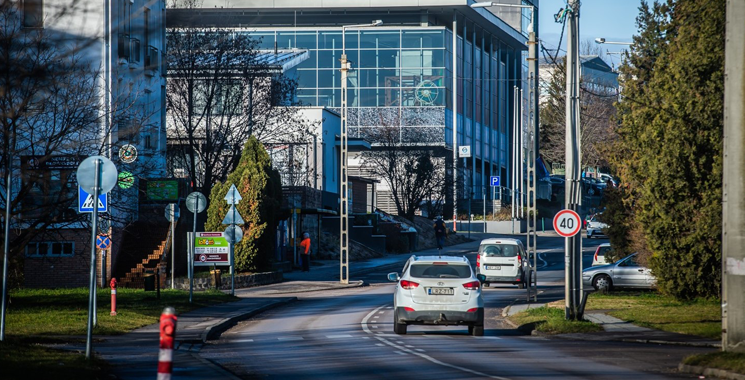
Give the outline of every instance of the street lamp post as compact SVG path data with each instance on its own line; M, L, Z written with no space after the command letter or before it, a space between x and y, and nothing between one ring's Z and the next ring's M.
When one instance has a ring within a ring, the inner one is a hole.
M341 80L341 124L340 185L340 283L344 284L348 284L349 278L349 269L348 264L349 242L348 177L348 139L347 116L347 77L351 64L347 59L345 48L345 35L347 29L373 27L380 26L383 22L380 20L375 20L369 24L350 25L342 26L342 52L340 60Z

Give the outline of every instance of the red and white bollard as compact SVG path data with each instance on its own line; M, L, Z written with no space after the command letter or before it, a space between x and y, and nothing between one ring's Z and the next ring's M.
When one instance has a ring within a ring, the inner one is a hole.
M115 316L117 315L116 308L116 290L117 282L115 278L112 278L110 282L111 292L111 310L110 314L111 316Z
M163 311L160 320L160 344L157 380L170 380L173 366L172 361L177 319L174 307L166 307Z

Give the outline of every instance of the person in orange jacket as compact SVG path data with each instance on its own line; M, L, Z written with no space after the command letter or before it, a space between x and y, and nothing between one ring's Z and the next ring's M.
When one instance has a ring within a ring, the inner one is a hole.
M311 241L309 233L305 232L301 241L300 246L304 249L301 253L301 257L302 269L303 272L309 272L310 257L311 249Z

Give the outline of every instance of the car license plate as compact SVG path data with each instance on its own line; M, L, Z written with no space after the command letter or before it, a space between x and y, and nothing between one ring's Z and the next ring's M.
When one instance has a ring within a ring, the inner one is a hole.
M486 264L485 269L490 270L501 270L501 266L497 265L498 266L492 265L487 265Z
M431 295L454 295L454 289L452 288L429 288L428 290L428 294Z

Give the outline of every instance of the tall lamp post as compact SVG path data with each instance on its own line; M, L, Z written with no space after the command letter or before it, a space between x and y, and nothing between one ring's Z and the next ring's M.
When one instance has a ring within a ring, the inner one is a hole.
M527 195L528 213L527 247L529 253L533 258L533 269L537 267L537 239L536 232L537 216L536 187L538 182L535 176L536 159L538 148L538 97L538 59L537 38L535 29L535 16L536 10L534 5L506 4L495 2L480 2L471 5L472 8L483 8L495 6L530 9L530 22L527 29L528 33L528 71L529 111L528 120L529 124L528 137L527 167L528 171L526 180L528 187ZM528 279L528 289L537 283L537 276L535 270L531 270L532 278ZM516 165L519 169L519 173L523 174L522 165L523 160L521 156L520 165ZM522 187L524 183L521 179L519 187ZM515 97L516 102L523 97ZM534 291L533 296L535 301L537 296ZM513 139L517 140L517 133ZM513 176L518 174L513 172Z
M348 177L348 143L347 112L347 77L351 64L347 59L345 48L345 37L347 29L358 29L379 26L383 24L382 20L375 20L369 24L362 24L342 26L342 52L340 60L341 80L341 150L340 159L341 163L340 168L340 238L340 283L344 284L348 284L349 280L349 260L348 256L349 252L349 242Z

